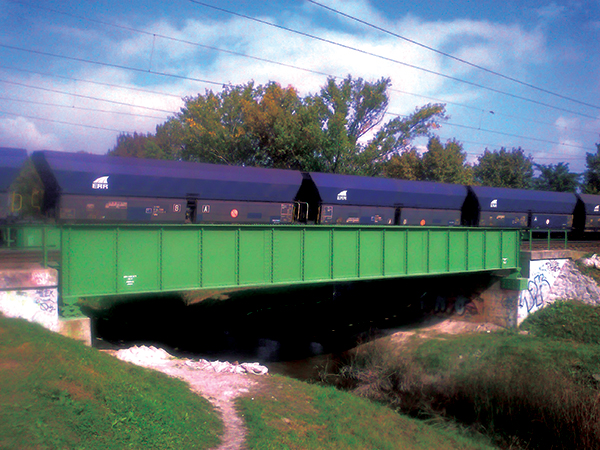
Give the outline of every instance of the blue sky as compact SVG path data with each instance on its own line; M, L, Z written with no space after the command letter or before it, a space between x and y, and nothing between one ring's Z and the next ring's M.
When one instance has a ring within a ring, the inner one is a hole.
M390 77L392 81L389 115L410 113L418 106L433 102L446 103L450 119L437 132L443 140L454 138L462 142L471 162L486 149L521 147L540 164L568 162L573 171L584 171L586 152L595 152L600 135L600 0L502 0L411 1L372 0L266 1L229 0L113 1L0 0L0 146L104 153L114 146L119 132L150 132L183 106L182 98L209 90L220 91L223 84L264 83L272 81L295 86L302 94L317 93L328 75L343 78L348 74L368 80Z

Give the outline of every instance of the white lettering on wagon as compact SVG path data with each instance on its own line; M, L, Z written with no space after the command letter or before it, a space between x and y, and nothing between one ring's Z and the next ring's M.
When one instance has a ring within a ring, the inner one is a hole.
M137 275L124 275L123 277L127 286L132 286L135 284L135 280L137 277Z
M109 176L104 176L98 178L92 182L92 189L100 190L104 190L104 189L108 190L109 188L108 180Z
M339 192L337 195L337 200L340 201L347 201L347 190L346 190Z

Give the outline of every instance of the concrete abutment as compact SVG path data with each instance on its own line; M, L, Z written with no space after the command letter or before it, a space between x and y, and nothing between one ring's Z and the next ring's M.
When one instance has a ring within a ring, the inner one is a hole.
M59 278L57 269L42 266L38 264L24 263L11 268L0 268L0 313L10 318L21 318L39 324L45 328L63 335L83 342L87 345L91 345L91 321L88 317L68 318L61 318L59 312Z

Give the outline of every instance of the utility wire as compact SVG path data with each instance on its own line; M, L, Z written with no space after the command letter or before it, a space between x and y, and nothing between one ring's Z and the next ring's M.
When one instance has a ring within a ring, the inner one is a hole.
M124 112L108 110L104 110L92 108L88 108L77 106L72 106L46 102L33 101L33 100L18 99L9 97L0 97L0 100L8 101L31 104L45 106L49 106L62 108L82 110L85 111L105 113L130 116L144 118L148 118L164 120L168 120L168 117L160 117L140 114L136 114Z
M346 49L414 69L461 83L503 95L549 108L597 120L597 117L559 107L546 103L500 90L456 77L431 70L361 49L344 44L290 28L250 16L232 11L203 2L196 0L188 0L189 2L210 8L219 11L259 23L302 36Z
M159 95L181 99L185 96L179 95L164 92L126 86L89 80L52 74L51 73L35 71L31 70L13 67L0 65L0 69L15 71L62 79L67 80L75 81L103 86L128 90Z
M305 0L310 3L367 26L397 38L426 49L474 68L484 71L488 73L541 92L591 108L600 109L600 106L588 103L560 94L503 74L473 63L455 56L405 37L391 31L378 26L358 18L322 4L313 0Z
M329 74L297 66L276 61L229 50L217 47L200 44L201 43L176 38L169 36L151 32L109 22L98 20L46 7L15 0L15 2L25 6L47 11L57 14L62 15L80 20L98 24L150 36L154 38L158 37L167 40L209 50L247 58L261 62L264 62L310 73L326 76L331 76Z
M0 43L0 47L12 50L21 51L39 55L65 59L67 60L102 66L132 71L136 72L186 80L215 85L223 86L223 83L209 80L200 79L173 74L149 70L145 70L133 67L97 61L89 59L80 58L62 55L36 50L28 49L20 47L3 44Z
M336 79L341 79L342 77L308 69L246 54L197 43L130 27L90 18L46 7L30 4L26 2L15 0L16 3L61 15L74 18L79 20L86 21L129 31L149 36L158 37L168 40L228 54L277 65L329 77ZM503 116L550 126L555 128L555 124L522 117L484 110L480 108L442 99L438 99L404 91L390 87L390 91L392 91L449 104L455 105L471 109L476 110L482 113L493 113L494 115ZM77 81L84 81L112 87L121 87L126 89L139 90L143 92L157 93L164 95L171 95L165 93L125 87L103 83L74 79ZM575 131L596 134L587 130L583 130L565 127L560 127L564 129ZM329 9L335 12L338 12L311 0L307 0L316 5ZM398 38L407 39L400 36ZM59 77L64 78L70 79L67 77ZM360 19L355 19L361 22Z
M94 129L121 133L126 134L131 134L136 133L133 131L126 131L109 128L90 125L87 125L69 122L56 120L57 119L51 119L34 116L19 114L12 113L0 110L0 114L26 118L30 119L62 124L65 125L75 126Z
M54 89L46 88L30 85L23 83L16 82L5 80L0 79L0 83L2 83L24 87L50 92L81 98L90 99L90 100L99 101L125 106L149 110L168 113L171 114L177 114L172 111L149 107L133 105L127 103L104 99L96 97L88 96L79 94L75 94L67 92Z

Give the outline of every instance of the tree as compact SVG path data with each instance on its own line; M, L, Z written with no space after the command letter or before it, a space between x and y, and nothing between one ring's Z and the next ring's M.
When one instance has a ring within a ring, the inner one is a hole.
M438 137L430 138L427 148L429 149L423 156L423 179L429 181L433 181L456 184L471 184L473 179L472 169L466 162L466 153L464 152L461 144L455 140L450 140L443 146Z
M527 189L532 188L533 172L533 164L531 156L525 156L524 150L519 147L509 151L504 148L498 150L490 151L486 149L483 155L478 157L478 163L474 166L473 170L475 181L485 186Z
M422 136L429 136L445 117L444 105L426 105L405 118L397 117L381 126L387 110L390 80L385 77L373 83L349 76L340 82L331 77L318 94L301 97L292 86L284 88L274 82L258 87L252 82L237 86L226 86L219 94L208 90L204 94L184 99L185 104L180 113L158 127L155 135L136 134L119 136L116 147L108 154L139 157L155 157L224 164L283 168L311 171L367 175L379 175L389 158L411 148L412 139Z
M411 149L399 154L394 155L386 162L384 169L384 175L387 177L408 180L424 180L423 169L423 162L416 149Z
M596 144L597 148L596 154L586 153L586 170L583 175L584 181L582 188L584 193L593 194L600 194L600 143Z
M381 123L386 112L389 100L387 92L391 82L388 78L383 78L373 83L367 82L360 78L356 79L349 76L337 84L334 78L329 78L327 83L316 96L309 96L306 100L306 104L314 113L323 134L323 138L314 155L313 166L315 171L338 173L369 174L372 162L369 158L359 140Z
M377 133L373 140L367 144L364 152L368 159L380 163L384 163L395 155L399 155L413 149L412 143L415 138L426 136L432 137L435 129L439 128L441 121L446 119L445 106L440 104L429 104L419 108L416 108L415 112L405 118L397 117L385 124Z
M466 162L466 155L463 151L462 146L457 140L450 140L444 146L438 137L431 137L428 143L427 151L420 155L414 148L397 155L393 155L385 165L384 174L389 177L411 180L433 181L456 184L471 184L473 179L472 168Z
M164 154L162 150L155 141L154 134L134 133L133 135L127 134L120 134L117 138L117 145L111 150L109 150L108 154L113 156L132 157L142 158L165 159Z
M261 87L257 88L251 82L245 85L235 86L225 86L222 92L216 94L209 90L193 98L186 98L184 107L177 117L183 127L183 141L182 160L237 165L260 165L261 161L257 161L255 157L257 150L256 142L248 131L245 121L245 113L249 104L255 103L257 98L262 92Z
M551 164L547 165L534 164L535 168L540 171L540 176L534 180L534 185L535 189L546 191L565 192L574 192L578 189L580 176L581 175L569 172L569 164L561 162L556 165Z

